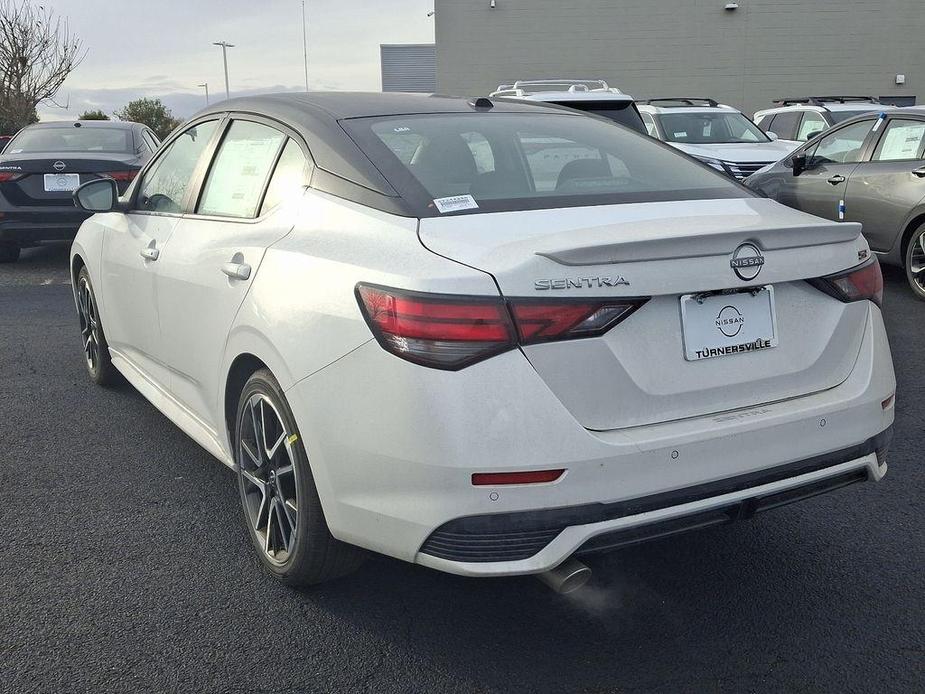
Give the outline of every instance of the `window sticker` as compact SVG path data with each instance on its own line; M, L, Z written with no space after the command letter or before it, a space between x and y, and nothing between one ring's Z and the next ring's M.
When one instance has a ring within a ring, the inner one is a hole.
M680 132L676 132L673 134L675 139L676 138L685 138L689 135L686 131L682 131Z
M922 145L923 136L925 136L925 127L921 123L905 126L893 126L886 133L877 159L889 161L908 160L917 159Z
M472 196L468 195L461 195L434 199L433 203L441 214L458 211L478 208L478 204Z

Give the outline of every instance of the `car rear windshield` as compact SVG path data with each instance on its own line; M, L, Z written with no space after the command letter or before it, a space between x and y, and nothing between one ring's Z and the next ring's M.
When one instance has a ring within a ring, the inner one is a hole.
M841 111L830 111L829 114L834 124L840 123L860 115L870 114L872 111L876 111L876 109L865 109L863 110Z
M85 152L130 153L134 148L131 131L123 128L77 127L69 124L61 127L44 127L21 131L9 144L4 153L9 154L32 153Z
M564 101L560 102L552 102L559 105L590 113L608 119L625 126L630 127L640 132L646 132L644 124L633 102L629 101L624 102L604 101Z
M699 144L766 143L769 139L764 132L741 113L691 112L667 113L658 115L667 141L680 143Z
M348 119L342 123L396 190L423 217L452 212L500 211L675 200L747 197L752 193L723 175L638 132L577 114L486 113L425 115Z

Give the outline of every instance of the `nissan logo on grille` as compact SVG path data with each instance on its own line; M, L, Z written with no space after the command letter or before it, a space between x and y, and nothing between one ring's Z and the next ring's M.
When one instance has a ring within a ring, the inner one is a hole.
M56 171L61 171L65 169L66 168L66 164L62 161L58 161L54 162L53 167Z
M755 279L759 274L765 262L765 258L754 244L746 243L739 246L735 251L730 262L731 267L739 278L744 281L750 281Z

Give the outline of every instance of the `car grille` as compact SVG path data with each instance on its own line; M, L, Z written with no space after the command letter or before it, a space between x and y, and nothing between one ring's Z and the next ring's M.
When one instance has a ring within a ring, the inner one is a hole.
M760 169L773 163L774 162L750 162L746 163L728 162L723 162L735 178L741 180L754 173Z

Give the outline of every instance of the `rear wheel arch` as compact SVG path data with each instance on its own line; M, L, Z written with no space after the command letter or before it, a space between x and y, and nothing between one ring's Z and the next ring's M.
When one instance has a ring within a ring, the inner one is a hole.
M225 381L224 396L224 412L229 450L233 452L237 410L240 396L248 379L256 372L262 369L266 369L272 372L265 362L255 355L250 353L242 353L235 357L228 370Z
M907 225L902 236L900 250L900 262L903 267L905 266L906 251L914 233L925 223L925 211L920 210L918 214Z

